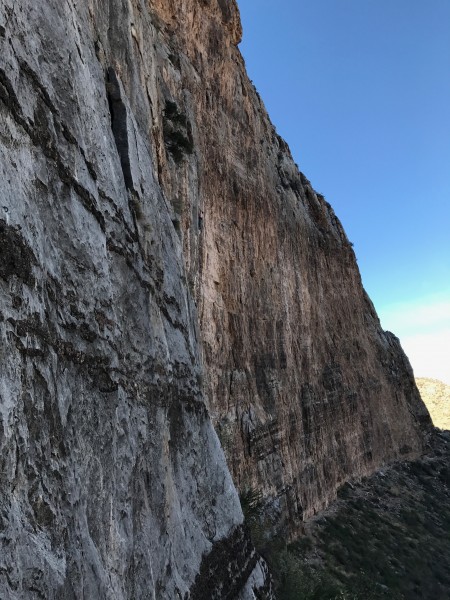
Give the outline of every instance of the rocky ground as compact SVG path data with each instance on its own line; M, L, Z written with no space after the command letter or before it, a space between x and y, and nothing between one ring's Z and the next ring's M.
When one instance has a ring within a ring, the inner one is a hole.
M399 463L359 482L346 484L340 491L338 500L327 510L306 523L304 536L290 546L278 540L267 545L257 527L253 526L254 535L261 550L269 559L276 582L279 600L332 600L336 599L363 600L387 598L395 600L448 600L450 596L450 469L450 432L442 431L433 436L427 455L420 460L408 463Z
M450 385L446 384L439 380L428 378L416 378L416 383L422 398L426 405L429 411L435 426L442 429L450 430Z

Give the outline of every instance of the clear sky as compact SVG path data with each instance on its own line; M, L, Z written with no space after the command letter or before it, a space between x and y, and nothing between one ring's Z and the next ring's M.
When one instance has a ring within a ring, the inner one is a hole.
M255 84L278 131L289 144L295 160L316 189L332 204L354 246L364 284L375 305L384 327L399 336L417 376L435 377L450 383L450 0L238 0L245 36L240 46L250 77Z

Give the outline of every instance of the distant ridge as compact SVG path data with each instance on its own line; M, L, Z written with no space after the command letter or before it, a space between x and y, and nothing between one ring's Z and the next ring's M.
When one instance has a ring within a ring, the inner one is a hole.
M450 386L439 380L430 378L416 378L416 383L420 392L421 396L429 411L435 426L441 429L450 430Z

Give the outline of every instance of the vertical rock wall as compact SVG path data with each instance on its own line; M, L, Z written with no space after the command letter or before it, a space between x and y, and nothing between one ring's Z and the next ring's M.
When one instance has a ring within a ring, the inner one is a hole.
M0 597L4 599L182 599L219 598L254 598L253 590L265 585L266 574L243 530L239 500L202 396L197 315L187 284L176 215L161 191L158 179L158 146L152 139L160 121L163 82L159 74L168 58L148 6L124 1L3 0L0 6Z
M157 1L150 2L160 19L160 27L168 44L168 61L161 74L167 89L165 95L186 118L193 144L181 159L162 152L161 182L180 217L189 280L198 301L206 373L204 384L218 432L234 479L240 489L261 489L267 499L268 526L295 532L304 518L325 506L335 495L337 487L350 477L364 476L385 462L416 456L423 448L423 433L431 423L413 381L411 368L395 336L382 330L377 315L362 286L354 252L332 208L294 164L286 143L277 135L251 82L237 46L242 34L235 2Z

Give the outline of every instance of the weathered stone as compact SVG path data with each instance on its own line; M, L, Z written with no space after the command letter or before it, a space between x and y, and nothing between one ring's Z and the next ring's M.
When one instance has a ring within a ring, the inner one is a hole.
M330 205L315 191L293 161L286 143L277 135L254 88L246 76L243 61L227 23L233 2L184 2L152 0L169 53L178 55L179 68L166 64L160 76L192 125L194 154L181 170L172 168L170 158L161 153L160 180L168 198L176 198L182 209L180 218L188 276L198 304L205 366L204 388L235 482L241 490L251 488L264 491L269 515L278 515L274 526L295 533L302 520L326 506L344 480L368 474L385 462L417 456L423 448L423 432L431 423L413 381L411 368L395 336L382 330L374 308L363 289L353 249Z
M218 598L225 587L246 600L254 597L253 590L268 584L267 573L243 531L240 503L200 390L201 374L196 308L187 287L180 238L173 225L174 214L158 183L158 145L153 142L165 104L160 74L167 45L152 25L150 13L143 5L116 1L94 3L4 0L0 7L0 308L1 312L0 459L0 597L7 599L148 599L203 597L202 585ZM227 563L212 569L216 555Z
M32 250L27 245L18 231L13 227L9 226L4 219L0 219L0 277L6 281L13 275L27 284L31 285L34 281L32 273L32 265L36 262ZM7 217L9 211L8 207L4 206L3 209Z

